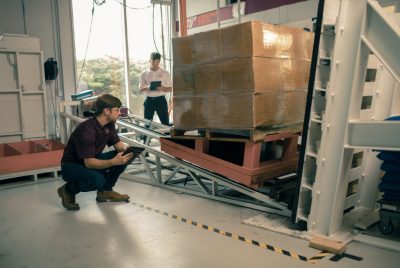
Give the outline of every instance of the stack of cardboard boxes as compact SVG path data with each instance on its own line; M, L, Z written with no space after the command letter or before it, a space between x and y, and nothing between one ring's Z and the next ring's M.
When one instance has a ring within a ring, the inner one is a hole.
M296 28L268 24L252 21L224 28L173 39L174 68L173 81L174 88L173 99L174 126L178 129L261 129L268 133L287 131L300 131L302 127L309 75L313 41L313 34Z

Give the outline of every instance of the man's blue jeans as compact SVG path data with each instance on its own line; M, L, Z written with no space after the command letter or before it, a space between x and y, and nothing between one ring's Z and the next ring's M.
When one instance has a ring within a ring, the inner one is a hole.
M61 170L63 179L67 182L66 187L67 192L71 194L77 194L80 192L87 192L96 190L103 191L111 191L113 188L119 176L125 169L128 165L121 165L113 166L109 168L99 170L86 168L83 164L74 163L70 162L66 162L61 164ZM103 160L107 159L111 159L117 154L116 150L101 154L95 157Z

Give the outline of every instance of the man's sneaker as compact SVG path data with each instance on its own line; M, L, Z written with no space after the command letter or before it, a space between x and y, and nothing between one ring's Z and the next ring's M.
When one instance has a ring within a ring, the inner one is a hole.
M114 202L129 202L129 196L125 194L121 194L117 192L113 191L97 191L97 195L96 200L98 202L105 202L109 201Z
M75 202L75 195L73 195L67 192L66 189L66 184L65 184L57 190L57 192L59 196L62 200L62 206L68 210L78 210L80 209L79 204Z

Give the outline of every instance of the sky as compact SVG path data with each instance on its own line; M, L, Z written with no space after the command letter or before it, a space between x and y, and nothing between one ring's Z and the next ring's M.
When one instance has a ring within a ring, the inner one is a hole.
M123 0L107 0L104 4L100 6L95 5L94 15L87 56L88 59L103 57L106 55L118 57L122 59L124 51L123 47L124 43L123 20ZM127 10L128 30L129 58L136 60L148 60L150 53L155 50L152 34L152 17L153 7L149 0L126 0ZM77 60L83 60L87 43L90 25L93 0L73 0L73 8L75 43ZM154 23L156 40L159 40L157 44L159 50L161 50L161 31L160 6L155 4L155 14ZM164 24L164 39L168 40L166 33L167 26ZM163 9L164 20L166 18L165 9ZM165 45L169 44L166 40ZM133 8L142 8L140 9L131 9ZM101 0L96 1L101 3Z

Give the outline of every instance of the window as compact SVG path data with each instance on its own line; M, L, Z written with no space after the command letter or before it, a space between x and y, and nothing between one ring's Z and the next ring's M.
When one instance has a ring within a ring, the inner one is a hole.
M149 56L151 52L158 50L166 59L161 59L161 67L171 72L171 63L168 59L172 53L171 41L171 14L169 5L152 4L150 0L116 0L112 1L96 0L72 0L73 9L77 75L76 79L79 83L77 92L89 89L93 90L95 94L110 93L120 98L124 105L129 104L131 110L134 114L143 115L143 106L144 96L139 93L139 85L140 73L149 66ZM127 24L124 23L124 9L126 9ZM127 25L127 36L125 39L125 25ZM127 72L130 79L124 79ZM94 10L92 23L92 10ZM129 61L128 71L124 69L128 66Z
M170 40L171 38L170 5L151 5L148 0L131 1L132 4L127 8L128 39L130 71L130 97L131 109L134 114L143 115L143 108L144 96L138 92L139 86L140 73L149 67L149 57L151 52L158 51L162 56L160 67L167 70L171 74L171 63L170 58L172 48Z
M115 1L107 1L100 5L101 1L83 0L73 0L75 42L77 69L77 92L89 89L93 90L95 94L108 93L112 94L120 98L123 103L126 103L125 92L124 59L123 10L122 6Z

